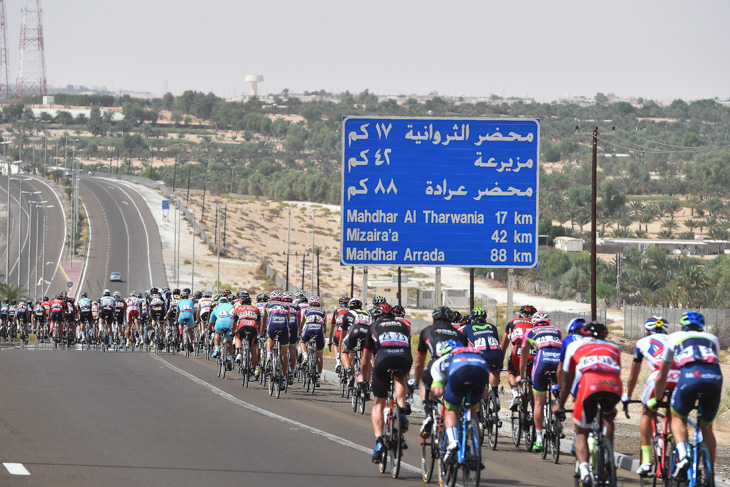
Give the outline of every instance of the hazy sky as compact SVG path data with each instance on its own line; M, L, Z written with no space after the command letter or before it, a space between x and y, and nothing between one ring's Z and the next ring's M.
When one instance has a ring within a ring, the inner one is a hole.
M546 0L535 1L385 0L350 1L346 0L204 0L42 0L47 78L49 86L81 85L117 90L182 93L186 88L228 96L251 92L244 80L246 74L265 75L258 94L277 93L286 87L295 92L320 90L359 92L367 88L378 94L419 94L529 96L545 101L568 95L594 96L597 92L662 99L730 98L730 2L723 0L613 0L609 2ZM21 0L5 1L8 20L8 44L11 84L18 70Z

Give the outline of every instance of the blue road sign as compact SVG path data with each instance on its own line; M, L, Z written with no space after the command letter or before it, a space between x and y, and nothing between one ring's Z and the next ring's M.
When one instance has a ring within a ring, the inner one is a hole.
M343 120L342 212L341 265L504 267L537 267L538 178L540 122L536 119L430 119L347 117Z
M170 202L169 200L162 200L162 209L165 210L169 210L169 206Z

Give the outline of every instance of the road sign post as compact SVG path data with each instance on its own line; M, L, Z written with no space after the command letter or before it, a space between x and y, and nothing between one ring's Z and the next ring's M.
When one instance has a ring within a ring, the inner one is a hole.
M343 120L342 215L341 265L376 266L436 266L528 268L537 267L538 190L540 121L535 119L430 119L347 117Z
M168 200L162 200L163 220L164 221L168 221L168 216L170 205L170 201Z

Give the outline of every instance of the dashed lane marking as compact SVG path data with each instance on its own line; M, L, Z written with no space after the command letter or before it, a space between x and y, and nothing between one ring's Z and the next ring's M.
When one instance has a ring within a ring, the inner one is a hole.
M11 475L20 475L29 476L30 472L24 467L22 463L3 463L3 465Z

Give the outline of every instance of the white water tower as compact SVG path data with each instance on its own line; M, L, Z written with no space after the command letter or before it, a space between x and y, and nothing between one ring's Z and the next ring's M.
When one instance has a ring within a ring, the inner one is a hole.
M257 84L264 81L264 79L263 75L246 75L245 80L246 82L250 82L251 83L252 91L252 96L257 96Z

